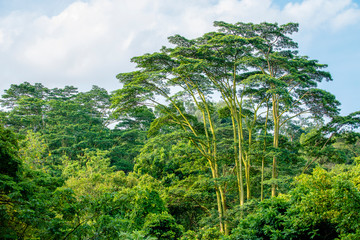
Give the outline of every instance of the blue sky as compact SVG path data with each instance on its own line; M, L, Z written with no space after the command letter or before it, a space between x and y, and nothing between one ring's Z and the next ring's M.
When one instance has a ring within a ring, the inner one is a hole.
M216 20L231 22L276 22L281 23L300 22L300 31L292 37L299 43L299 53L329 65L328 71L333 75L334 81L329 83L322 83L321 87L333 93L342 104L342 114L360 110L360 78L358 72L360 68L360 0L209 0L94 0L78 1L72 0L0 0L0 93L11 85L27 81L32 83L39 82L48 87L62 87L66 85L73 85L84 91L89 90L94 84L112 91L120 87L115 77L117 73L131 71L134 67L129 61L131 57L158 50L167 43L167 36L181 34L190 38L199 36L203 33L214 30L211 23Z
M15 11L32 12L33 12L50 16L53 16L60 13L62 11L68 6L75 1L73 0L55 0L51 1L41 0L33 0L29 1L23 0L0 0L0 12L1 16L3 16Z

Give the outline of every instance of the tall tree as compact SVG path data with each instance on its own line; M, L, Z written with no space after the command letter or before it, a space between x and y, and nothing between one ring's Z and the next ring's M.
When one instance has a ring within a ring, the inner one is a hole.
M38 131L44 128L44 121L46 106L46 99L50 90L39 83L32 85L27 82L23 83L18 85L12 84L9 89L5 90L5 94L2 95L2 99L0 101L1 106L6 109L0 120L4 125L9 127L17 132L26 132L27 130Z
M216 192L220 226L222 232L228 233L229 231L226 221L226 210L227 206L224 187L218 180L220 176L219 165L217 151L217 141L211 104L208 97L211 90L206 85L207 80L199 74L195 74L187 75L187 68L193 68L191 64L181 62L176 59L170 58L168 49L163 49L161 53L147 54L143 56L133 58L132 61L136 63L141 70L129 73L122 73L117 76L120 82L124 84L122 89L118 90L113 97L113 105L118 113L125 114L140 106L146 105L157 106L161 115L153 122L151 131L155 131L164 124L171 124L179 126L185 133L184 137L190 139L194 145L207 160L215 183L215 192ZM201 122L194 116L187 113L183 100L189 98L194 102L201 114ZM171 91L171 87L177 87L182 89L174 95ZM158 99L160 96L170 103L168 105L161 103Z
M256 94L266 102L270 99L271 112L272 120L274 125L273 130L273 146L275 150L279 148L280 129L290 120L305 113L312 114L316 117L323 116L334 117L339 111L338 107L340 104L333 95L323 90L317 88L317 83L323 80L332 81L331 75L327 72L321 70L328 66L324 64L320 64L315 60L311 60L305 56L299 56L297 51L292 50L297 48L297 43L292 40L288 35L298 31L298 24L292 23L281 25L269 23L254 24L250 23L242 23L230 24L223 22L215 22L215 26L220 27L220 31L230 36L236 36L248 40L251 51L240 60L245 67L246 77L240 82L248 88L255 89L264 95ZM273 160L272 178L277 179L277 157L275 153ZM272 184L272 196L276 196L276 184Z

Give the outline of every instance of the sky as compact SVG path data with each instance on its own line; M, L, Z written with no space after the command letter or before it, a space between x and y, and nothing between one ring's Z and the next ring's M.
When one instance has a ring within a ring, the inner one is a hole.
M67 85L78 87L80 91L89 91L93 84L111 91L122 87L116 78L117 73L133 71L135 66L129 61L133 57L157 51L163 46L168 46L167 37L177 34L190 38L200 37L204 33L216 30L213 26L214 21L223 21L231 23L242 22L276 22L280 24L295 22L300 24L299 32L292 36L299 44L299 54L329 65L327 69L333 76L334 81L321 83L320 87L334 94L342 104L342 115L360 110L360 36L360 0L195 0L40 0L0 0L0 95L13 84L19 84L23 82L40 83L49 88L60 87Z

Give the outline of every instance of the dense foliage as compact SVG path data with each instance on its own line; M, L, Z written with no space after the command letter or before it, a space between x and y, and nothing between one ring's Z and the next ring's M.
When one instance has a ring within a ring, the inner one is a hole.
M177 35L169 38L174 48L163 47L159 52L133 58L138 70L117 75L123 87L112 93L94 85L89 92L79 92L72 86L50 89L39 83L12 85L2 94L0 119L0 239L250 239L360 239L360 135L356 130L360 125L360 111L343 117L339 115L339 103L333 95L317 87L317 82L332 80L331 75L323 70L326 66L299 54L296 50L297 44L288 36L298 30L298 25L292 23L281 25L267 23L253 24L215 22L218 32L211 32L193 40ZM214 96L221 99L214 101Z

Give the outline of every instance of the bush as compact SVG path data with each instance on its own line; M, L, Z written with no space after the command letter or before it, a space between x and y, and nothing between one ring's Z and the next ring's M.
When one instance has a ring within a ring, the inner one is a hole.
M155 237L160 240L164 239L165 240L179 239L181 236L184 230L182 226L176 223L174 218L169 214L164 212L165 213L157 214L148 214L145 220L145 223L142 230L144 231L146 236L150 236Z

